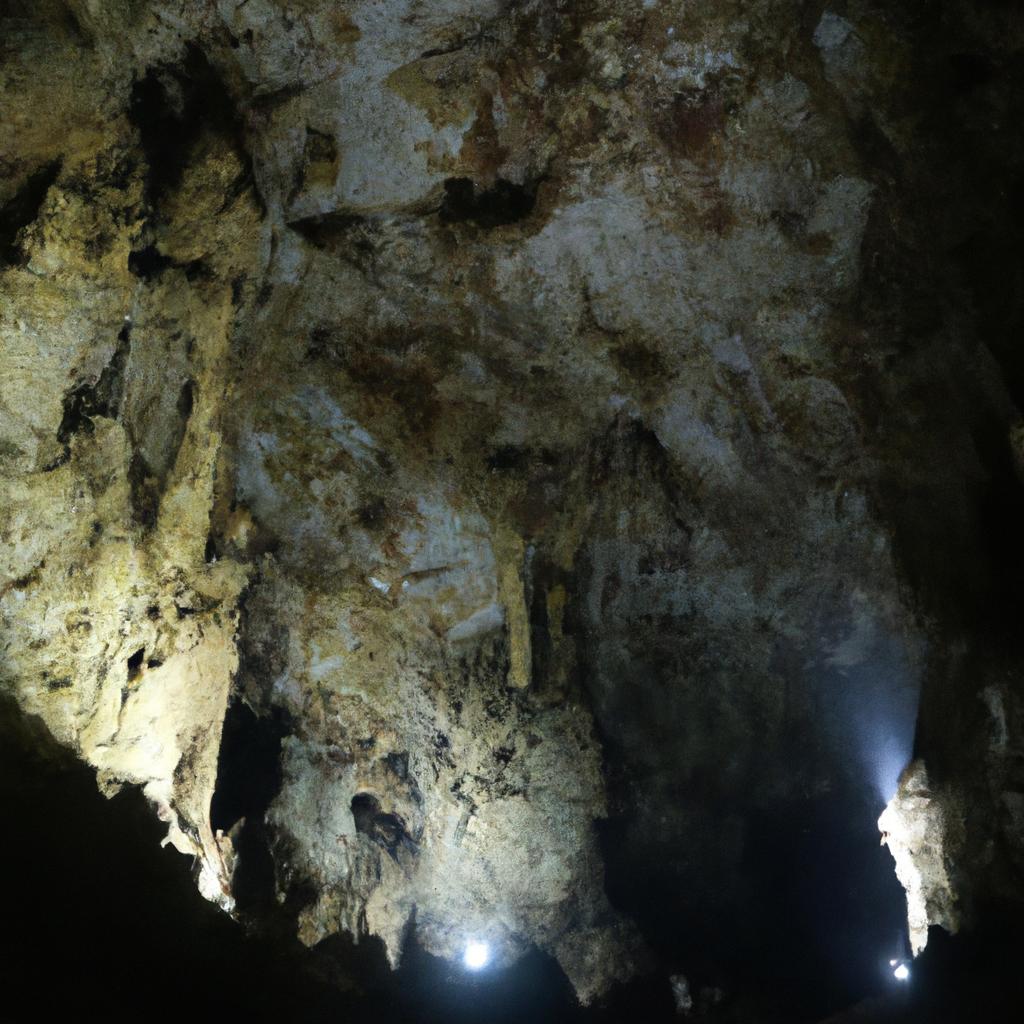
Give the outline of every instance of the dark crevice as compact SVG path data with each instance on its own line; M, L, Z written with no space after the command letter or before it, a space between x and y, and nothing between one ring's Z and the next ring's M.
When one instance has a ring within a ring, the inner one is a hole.
M70 447L66 445L61 452L52 460L43 465L42 470L45 473L52 472L67 464L70 459Z
M215 563L220 556L219 551L220 546L215 536L211 533L208 537L204 549L204 561L208 564Z
M158 481L152 473L143 455L137 450L133 452L128 472L128 478L132 511L134 520L146 530L151 529L156 525L160 500Z
M409 776L409 755L407 751L400 752L391 752L385 755L384 761L390 771L401 781L407 781Z
M130 252L128 259L128 267L130 272L137 277L147 280L154 279L167 269L175 266L175 262L169 257L159 252L156 246L151 244L141 249Z
M339 157L336 141L331 135L306 126L306 142L301 163L296 168L287 201L290 205L303 191L311 187L332 187L337 172Z
M94 429L92 417L101 416L113 419L117 417L123 400L125 371L131 345L130 326L126 323L119 332L117 345L108 365L94 384L83 383L65 395L63 416L57 434L58 441L66 446L73 435L83 432L92 433Z
M331 212L297 219L288 223L288 227L297 232L318 247L324 247L338 239L347 237L353 230L365 228L370 221L366 216L347 212Z
M288 227L295 231L316 248L333 253L366 274L371 270L379 241L379 223L377 219L348 212L337 212L303 218L289 222Z
M193 150L205 131L211 131L231 141L245 168L241 181L233 184L231 191L236 196L252 181L251 164L244 142L244 125L228 89L217 70L198 46L189 45L183 60L173 67L159 66L151 68L132 87L129 114L138 131L147 162L146 195L151 206L157 208L164 197L177 187L192 157Z
M144 648L140 648L131 655L127 660L127 677L129 681L134 681L141 675L143 662L145 657L145 652Z
M533 211L536 201L538 181L526 184L518 184L499 178L491 188L479 189L470 178L448 178L444 183L444 195L439 212L441 223L463 223L468 222L485 229L515 223L526 219Z
M174 264L184 271L186 279L190 282L213 280L215 276L214 272L209 264L200 257L182 264Z
M0 208L0 267L18 265L26 258L21 243L21 231L36 220L47 193L56 180L62 165L60 160L55 160L43 166L32 174L10 200Z
M280 756L282 738L289 733L288 716L278 708L268 715L258 716L242 700L236 699L230 704L225 718L218 760L217 780L210 811L212 828L227 832L232 830L238 861L233 883L233 891L239 911L246 917L268 909L274 905L275 879L269 833L265 821L266 812L283 783Z
M393 859L398 860L399 851L404 848L415 852L416 844L408 835L404 820L398 815L383 811L376 797L366 792L361 792L354 795L351 801L351 811L357 832L365 835L372 841L384 849Z
M529 466L531 459L531 453L529 449L515 445L505 445L496 449L487 456L486 461L488 469L493 472L523 471Z
M477 46L483 42L494 42L494 37L484 28L480 28L476 33L457 39L446 45L429 49L421 53L418 59L425 60L460 52L468 48ZM515 3L507 5L509 8L514 7Z
M194 380L190 378L183 383L176 405L176 408L180 418L183 423L187 423L191 416L194 406L196 385Z

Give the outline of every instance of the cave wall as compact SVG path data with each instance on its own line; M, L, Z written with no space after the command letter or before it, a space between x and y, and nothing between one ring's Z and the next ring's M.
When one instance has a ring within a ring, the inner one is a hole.
M428 951L457 960L467 939L485 933L502 963L535 945L556 957L584 1002L677 948L660 919L767 935L780 910L751 873L766 820L799 826L840 805L873 822L910 757L919 692L924 695L917 751L949 805L949 897L960 902L1020 896L1020 712L1012 665L1019 544L1014 535L1019 260L997 191L1019 171L1010 83L1019 77L1020 23L1007 8L761 0L696 9L686 2L440 2L6 4L0 133L0 537L0 681L96 770L103 790L142 785L178 849L196 855L200 891L237 913L234 873L246 828L265 836L279 894L301 904L293 927L308 945L341 931L379 935L396 964L411 928ZM246 769L221 748L225 717L240 705L276 730L274 791L210 811ZM999 870L973 875L975 847Z

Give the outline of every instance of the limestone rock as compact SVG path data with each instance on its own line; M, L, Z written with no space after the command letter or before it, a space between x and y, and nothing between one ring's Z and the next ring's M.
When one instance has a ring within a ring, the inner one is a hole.
M908 917L911 951L916 956L927 944L929 926L938 925L955 934L960 922L956 896L947 871L947 862L952 858L955 848L954 823L947 819L947 811L930 790L925 764L916 760L903 772L898 790L879 819L882 842L889 847L895 862L897 874L907 893Z

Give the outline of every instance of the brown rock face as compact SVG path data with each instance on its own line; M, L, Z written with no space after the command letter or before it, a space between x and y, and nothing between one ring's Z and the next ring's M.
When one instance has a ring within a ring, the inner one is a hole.
M872 840L879 811L908 898L915 951L931 925L983 920L988 906L1024 899L1024 722L1017 667L1021 574L1021 262L1006 190L1024 168L1018 137L1024 23L1005 5L942 4L942 19L878 3L433 0L50 3L3 4L0 46L0 688L96 771L103 792L141 786L207 898L245 921L272 914L310 947L338 934L378 936L393 967L410 943L469 969L511 966L536 949L555 959L584 1005L649 969L694 1012L715 1014L721 998L690 975L732 971L770 1002L766 978L806 943L810 965L841 958L839 932L868 963L893 917ZM273 891L243 898L246 861L273 863ZM860 992L844 979L807 1013ZM799 907L834 898L827 927Z

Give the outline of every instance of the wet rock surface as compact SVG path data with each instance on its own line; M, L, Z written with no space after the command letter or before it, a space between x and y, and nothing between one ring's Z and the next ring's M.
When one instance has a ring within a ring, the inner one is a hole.
M474 1013L514 982L484 981L465 1011L421 981L435 973L463 993L466 944L486 942L489 972L554 994L508 1013L616 1015L625 1005L717 1019L813 1019L872 992L905 908L875 822L912 757L918 758L890 808L917 946L930 925L974 924L1024 898L1019 625L1021 565L1021 263L1015 233L1024 24L1010 5L753 2L353 2L52 3L3 5L0 133L0 687L45 732L14 749L44 747L47 733L92 768L105 795L140 787L202 894L345 993L368 1012L390 984L424 995L412 1015ZM386 956L399 981L372 981Z

